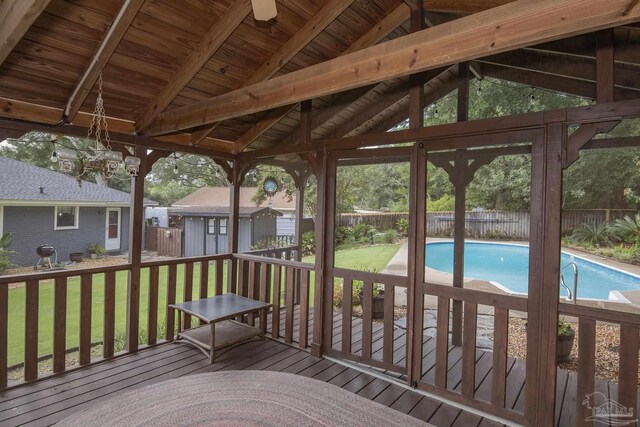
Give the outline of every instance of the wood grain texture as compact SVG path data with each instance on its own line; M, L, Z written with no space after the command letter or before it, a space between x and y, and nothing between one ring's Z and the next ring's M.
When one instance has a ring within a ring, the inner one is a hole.
M80 282L80 308L79 331L79 361L80 365L85 365L90 363L91 359L91 331L92 315L91 311L92 307L92 298L93 276L90 274L82 274Z
M250 0L235 0L202 40L196 49L192 50L189 56L172 78L169 84L162 89L136 121L136 127L139 132L144 132L149 124L165 109L186 86L218 50L232 33L246 17L251 10Z
M105 272L104 293L104 302L103 325L103 358L111 358L114 354L115 326L115 306L116 284L116 272Z
M8 369L7 371L8 363L8 284L0 285L0 387L6 387L8 380Z
M67 306L67 279L63 277L54 279L54 298L53 347L53 372L55 373L64 371L66 363L66 328Z
M0 65L2 64L23 36L35 21L46 8L51 0L6 0L0 3Z
M115 18L91 62L79 81L68 100L64 111L69 121L73 121L76 115L92 89L97 80L100 73L109 61L145 1L146 0L125 0L118 14Z
M38 330L39 308L39 281L30 280L26 282L25 301L25 336L24 359L24 377L25 381L29 381L37 379L38 375L37 359L38 355Z
M148 131L151 135L168 133L187 129L230 118L275 108L377 82L455 63L534 44L635 21L640 17L640 8L628 8L628 0L615 0L605 4L596 0L542 0L535 2L516 2L424 30L275 78L162 114Z

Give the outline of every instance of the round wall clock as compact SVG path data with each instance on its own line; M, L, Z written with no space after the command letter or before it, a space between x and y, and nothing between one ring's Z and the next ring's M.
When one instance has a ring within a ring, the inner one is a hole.
M266 177L263 183L263 189L267 196L272 197L274 196L279 189L279 187L278 183L276 179L272 177Z

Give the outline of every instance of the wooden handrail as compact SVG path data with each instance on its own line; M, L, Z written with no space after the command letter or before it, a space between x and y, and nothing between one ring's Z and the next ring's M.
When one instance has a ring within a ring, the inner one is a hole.
M375 283L386 284L405 288L408 287L408 278L405 276L400 276L383 273L377 273L358 270L354 270L342 268L333 268L330 272L331 276L346 278L354 280L360 280L369 281Z
M276 258L266 257L254 255L249 255L245 253L240 254L234 254L233 259L249 261L253 261L258 263L262 263L290 267L302 270L313 270L315 266L313 264L294 261L284 260Z
M627 325L640 326L640 314L624 311L626 304L620 303L619 305L622 310L618 310L575 304L571 303L571 304L561 302L559 305L559 310L560 314L581 318L583 318L623 325Z
M157 266L179 265L180 264L193 263L205 261L214 261L219 260L232 259L233 257L231 253L220 254L203 256L186 257L153 261L145 261L141 263L141 268Z
M423 288L423 294L430 295L491 306L512 310L527 312L527 300L526 296L505 295L495 293L491 293L463 288L456 288L446 285L425 282Z
M0 285L12 283L19 283L29 281L38 281L59 278L65 278L79 276L87 274L97 274L109 272L115 272L128 270L131 266L131 264L124 264L107 266L82 269L51 271L45 271L38 273L33 273L14 275L0 276Z

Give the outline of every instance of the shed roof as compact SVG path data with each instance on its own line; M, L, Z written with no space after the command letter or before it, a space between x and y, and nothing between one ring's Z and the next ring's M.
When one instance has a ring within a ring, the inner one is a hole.
M125 192L85 181L79 186L76 179L62 173L39 167L20 161L0 156L0 202L34 203L51 204L55 202L84 204L117 205L130 205L130 194ZM146 198L144 202L147 206L158 205L155 201Z
M172 207L168 209L169 215L172 216L220 216L229 215L230 211L229 207L194 206L186 207ZM242 217L254 216L262 214L267 214L273 216L283 216L282 212L268 207L241 207L238 214Z
M230 205L230 191L228 187L202 187L185 197L173 203L171 207L198 207L221 208L227 212ZM282 191L275 194L273 197L258 205L252 199L257 193L259 187L241 187L239 205L241 209L249 210L257 208L269 206L277 210L295 210L295 200L289 200L288 196Z

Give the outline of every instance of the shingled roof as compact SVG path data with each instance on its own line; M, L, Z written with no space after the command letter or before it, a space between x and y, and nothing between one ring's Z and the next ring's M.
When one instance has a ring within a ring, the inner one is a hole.
M227 212L230 204L230 192L228 187L203 187L173 203L171 207L195 207L222 208ZM284 192L278 192L271 198L262 203L257 205L252 200L258 191L258 187L241 187L239 205L242 211L243 208L257 210L260 206L264 207L269 206L277 210L295 210L295 200L290 200Z
M55 202L86 204L97 204L130 205L130 194L125 192L99 185L84 180L80 187L75 179L62 173L39 167L20 161L0 156L0 202L10 201L29 202L41 202L46 205ZM154 200L145 199L145 205L158 205Z

